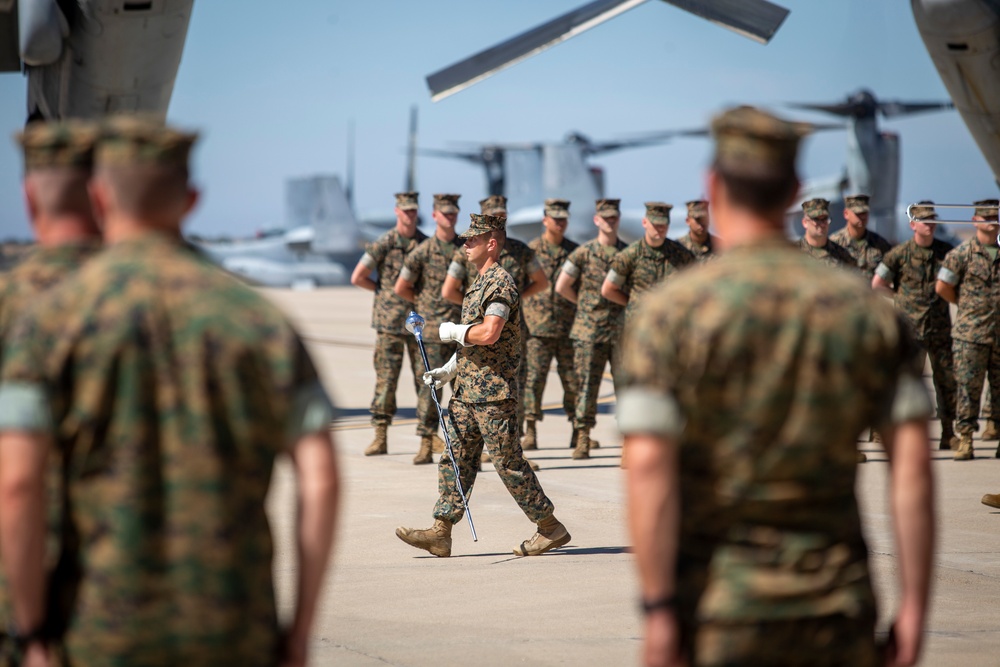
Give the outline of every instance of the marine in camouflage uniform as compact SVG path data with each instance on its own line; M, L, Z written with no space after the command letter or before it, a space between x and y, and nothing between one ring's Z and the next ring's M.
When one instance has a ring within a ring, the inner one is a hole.
M686 203L687 213L686 222L689 228L689 233L678 239L679 243L692 253L699 262L703 262L715 256L718 251L718 238L709 233L710 220L708 202L704 200L691 200Z
M424 379L440 384L454 377L457 386L449 404L449 434L455 457L454 463L446 455L439 464L438 482L439 496L433 512L435 524L425 531L399 527L395 533L402 541L441 557L451 556L451 528L466 512L456 482L456 464L466 497L470 497L478 473L483 446L489 451L501 480L527 517L538 525L538 532L513 551L519 555L536 555L567 543L571 536L553 515L553 506L522 453L517 427L518 369L521 359L520 299L513 278L497 261L504 238L506 217L473 214L470 227L463 235L478 277L464 296L461 324L445 323L440 328L441 340L456 340L460 345L451 365L428 372ZM495 326L501 327L493 342L473 342L474 337L496 331Z
M801 128L744 106L713 121L717 152L709 187L721 210L741 209L738 218L716 220L722 234L746 224L743 241L720 258L680 274L651 292L626 332L618 419L629 449L628 496L648 633L662 644L647 644L646 661L700 665L886 665L875 644L875 604L855 490L855 439L868 424L898 425L905 433L893 455L915 473L910 492L918 502L906 521L933 522L933 493L924 428L930 402L920 379L914 375L904 327L889 305L851 275L810 260L783 238L783 202L738 201L740 191L727 183L778 183L766 191L795 196L794 159ZM920 634L932 561L932 528L927 542L918 542L914 581L923 580L903 595Z
M532 249L522 241L508 237L497 262L512 276L522 300L527 299L548 287L548 281ZM459 249L455 254L453 261L449 267L448 274L442 292L454 302L461 302L463 296L477 278L478 274L474 265L466 257L463 249ZM492 195L480 201L481 214L498 216L507 218L506 197L499 195ZM524 393L527 382L527 364L523 363L518 370L519 392L517 402L519 433L523 434L524 410L525 405ZM523 346L521 360L525 361L528 330L522 315L521 321ZM490 457L488 453L484 453L483 461L488 462Z
M644 237L632 243L612 259L608 273L602 286L602 295L607 299L624 306L626 325L642 303L642 298L650 289L687 266L696 263L696 257L679 242L666 238L670 220L669 216L672 205L661 202L647 202L643 226L645 230Z
M576 311L575 305L555 293L555 284L558 273L569 256L579 245L563 236L568 223L570 202L562 199L547 199L544 204L544 233L529 243L548 280L548 286L544 291L523 300L523 310L528 332L526 351L527 374L524 395L526 421L525 436L521 446L525 449L537 449L536 422L543 420L542 399L549 370L554 358L563 391L563 409L572 424L577 396L577 380L574 368L573 347L569 334Z
M996 239L1000 226L997 221L996 200L984 200L976 204L973 220L977 222L975 235L948 253L938 274L937 292L947 300L957 304L957 314L952 328L953 350L957 388L957 429L960 439L954 460L968 460L974 458L972 439L977 428L984 378L989 381L993 403L990 414L1000 414L1000 341L997 336L998 302L1000 298L1000 261Z
M459 209L458 202L460 194L434 194L434 206L435 234L421 243L407 256L394 289L398 296L412 303L417 313L425 318L424 348L431 368L442 366L455 352L455 343L442 343L437 336L437 327L441 322L458 320L462 311L460 307L442 297L442 288L447 271L459 241L454 230ZM418 432L421 436L420 449L414 459L414 464L428 464L432 462L432 452L443 452L443 442L436 435L438 424L438 414L428 390L418 388Z
M930 201L922 203L912 211L915 220L909 224L914 231L914 238L890 249L883 257L872 280L873 287L892 290L895 308L904 316L923 351L919 356L916 367L922 371L925 359L929 354L941 428L940 449L950 449L953 443L956 402L956 385L952 349L951 322L949 305L935 291L936 278L947 254L954 246L934 237L936 215Z
M87 182L92 171L94 145L98 132L96 125L78 121L33 123L14 137L24 156L24 192L30 203L28 208L37 243L20 263L0 276L0 366L3 359L3 345L10 337L16 321L30 308L41 295L68 277L99 250L101 238L87 191ZM62 508L51 503L47 510L47 558L45 564L46 576L51 576L61 551L62 535ZM8 602L6 579L0 574L0 664L17 663L22 659L17 648L6 641L4 635L13 622ZM50 467L47 482L48 498L56 498L62 485L57 463ZM55 460L59 453L51 451L50 456Z
M802 206L804 214L802 222L805 232L799 243L799 248L811 256L832 266L840 266L845 267L856 266L856 263L848 252L841 246L829 239L828 234L830 220L829 213L829 201L821 198L816 198L803 202Z
M844 215L846 222L845 227L830 236L830 240L845 249L853 260L855 266L865 275L866 279L870 282L874 276L876 268L886 253L892 248L892 244L883 237L867 228L869 212L869 197L865 195L846 196Z
M570 333L574 348L574 361L578 382L578 392L573 422L575 447L573 457L579 459L588 458L591 446L590 431L596 422L598 392L605 367L610 364L613 377L617 379L619 369L621 332L624 324L624 308L602 297L601 288L615 256L626 248L626 244L618 238L617 232L620 219L619 199L601 199L596 202L595 224L599 231L598 237L580 246L569 255L557 280L557 293L577 305L577 312Z
M394 293L394 287L406 259L427 237L417 227L418 192L396 193L397 226L369 244L352 275L352 284L375 292L372 314L372 326L377 332L374 359L376 383L370 410L372 414L371 424L375 427L375 438L364 452L366 456L387 454L387 431L396 412L396 391L405 352L409 357L410 365L414 378L414 387L418 398L424 394L419 381L423 371L419 349L415 338L405 330L405 321L409 311L409 304ZM429 429L423 421L418 421L418 435L424 436ZM377 283L369 277L372 271L377 271Z
M296 622L285 639L279 628L272 582L272 542L264 507L275 457L284 452L309 457L308 471L296 466L297 483L322 492L302 495L300 509L317 520L295 539L308 541L319 560L299 561L298 569L316 572L304 586L320 586L336 507L336 468L328 428L333 410L299 337L274 306L182 243L179 219L195 199L187 185L187 159L195 136L135 118L108 122L96 148L95 207L106 212L104 230L111 246L74 275L43 295L17 325L6 344L0 388L0 456L4 461L51 439L59 453L63 487L58 498L67 518L60 566L50 583L46 623L63 639L66 665L272 665L283 655L306 655L309 630ZM0 519L9 526L8 511L32 517L35 508L3 506ZM21 576L22 586L41 592L44 583L29 572ZM315 608L307 603L296 610L295 618L311 618ZM26 546L36 539L34 532L17 543Z

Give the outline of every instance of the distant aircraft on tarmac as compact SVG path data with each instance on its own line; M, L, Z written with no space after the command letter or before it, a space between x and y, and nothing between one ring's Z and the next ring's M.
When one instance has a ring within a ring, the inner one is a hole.
M918 30L952 100L992 170L996 181L1000 183L1000 79L996 73L996 64L1000 58L1000 3L996 0L911 0L911 7ZM648 0L595 0L426 77L433 100L443 99L516 63L611 19ZM668 3L763 43L768 43L790 11L764 0L663 0Z

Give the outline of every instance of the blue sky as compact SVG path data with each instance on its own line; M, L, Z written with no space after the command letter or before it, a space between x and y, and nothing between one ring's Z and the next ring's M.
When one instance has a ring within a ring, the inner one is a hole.
M197 0L169 115L171 122L204 132L195 160L195 177L205 194L187 229L198 233L240 235L283 224L283 184L288 177L345 171L347 124L356 122L356 202L360 211L391 210L392 196L403 184L408 107L415 103L420 109L420 145L447 148L452 141L558 141L572 129L601 140L644 131L701 126L719 109L738 102L770 106L787 116L819 121L825 117L780 108L785 101L833 102L864 86L883 99L929 100L948 99L904 2L783 0L792 13L769 46L761 46L660 2L650 2L608 23L436 104L431 102L424 80L425 75L582 3L578 0L369 0L351 3L315 0L280 3L246 0L237 4ZM902 137L902 199L965 202L995 194L996 187L985 162L956 112L882 122ZM668 145L607 155L595 161L605 169L608 195L622 198L627 209L650 199L680 202L701 194L703 168L709 158L710 145L704 140L680 140ZM485 194L482 174L471 165L432 158L419 159L418 185L427 206L432 192L460 192L470 204ZM20 161L11 143L0 151L0 238L28 236L20 193ZM832 176L843 169L846 140L844 132L829 132L809 139L802 164L806 179ZM24 79L17 75L0 75L0 126L8 135L20 127L24 116Z

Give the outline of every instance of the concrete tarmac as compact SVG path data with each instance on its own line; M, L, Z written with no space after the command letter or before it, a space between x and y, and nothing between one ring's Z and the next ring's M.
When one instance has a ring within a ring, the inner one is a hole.
M397 525L428 528L436 496L437 465L411 465L419 443L413 418L417 395L406 363L396 398L401 411L389 432L389 455L372 458L361 454L372 438L368 409L375 381L372 359L375 335L370 327L371 293L348 287L303 292L263 290L296 322L342 415L334 428L344 484L333 569L325 583L311 649L311 665L405 666L614 665L639 664L643 621L637 607L637 587L624 517L623 475L619 469L620 439L614 426L612 382L602 385L606 414L600 414L593 435L603 444L588 461L572 461L568 447L571 430L562 411L558 378L553 370L546 388L547 415L539 425L540 449L527 455L540 464L539 479L573 538L567 546L539 557L517 558L511 550L535 532L487 463L479 476L470 505L480 541L473 543L467 523L455 525L452 558L440 559L406 545L393 535ZM998 443L976 441L975 461L953 462L950 452L936 451L937 424L933 425L939 535L931 610L922 665L1000 666L1000 624L993 611L1000 597L1000 511L979 504L983 493L1000 493L1000 461L993 457ZM898 603L898 567L887 495L888 463L879 445L860 442L869 462L860 466L858 487L880 613L880 630L885 632ZM286 461L276 471L268 504L276 542L275 574L283 619L291 613L296 578L294 535L294 483Z

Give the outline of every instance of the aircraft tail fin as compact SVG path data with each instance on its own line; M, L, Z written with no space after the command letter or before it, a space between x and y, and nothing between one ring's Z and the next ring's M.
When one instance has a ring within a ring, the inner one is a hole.
M289 227L312 226L315 234L312 244L313 251L323 253L339 253L356 251L360 246L359 226L341 181L337 176L314 176L286 181L286 200L287 222Z

